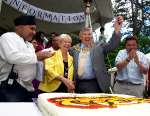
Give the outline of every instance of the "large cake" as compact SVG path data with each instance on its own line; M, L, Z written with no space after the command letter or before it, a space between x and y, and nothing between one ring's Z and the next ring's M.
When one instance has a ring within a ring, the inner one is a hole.
M53 93L43 93L45 94L40 94L38 98L38 106L41 111L43 114L43 116L144 116L150 116L150 100L148 99L137 98L132 96L125 95L111 94L81 94Z

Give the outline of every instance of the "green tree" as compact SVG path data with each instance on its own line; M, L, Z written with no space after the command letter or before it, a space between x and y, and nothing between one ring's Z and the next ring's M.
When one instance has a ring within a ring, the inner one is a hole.
M70 33L69 35L71 36L72 40L72 45L75 45L80 42L79 37L77 33Z
M150 37L140 34L137 35L138 41L138 46L139 50L146 54L150 52Z
M105 55L105 61L107 69L111 68L115 66L115 59L119 51L120 50L124 48L124 41L125 40L121 41L119 45L116 49L109 53Z
M126 21L129 22L129 27L132 28L133 28L133 35L137 35L141 32L143 32L145 35L150 36L150 29L149 25L146 25L145 20L149 20L150 16L150 14L145 10L149 5L150 7L150 1L148 0L114 0L114 10L113 8L114 13L116 16L119 15L123 15Z
M150 1L148 0L114 0L114 7L113 11L115 15L116 16L120 15L124 16L124 18L128 23L128 28L133 28L133 35L136 35L138 39L139 50L146 54L150 52L150 27L143 21L148 20L149 20L150 16L149 12L145 10L149 5L150 7ZM116 49L112 52L108 54L105 58L106 63L108 68L111 68L111 66L113 67L115 63L115 58L119 50L124 48L124 39L120 44L117 49ZM130 33L125 33L128 34Z

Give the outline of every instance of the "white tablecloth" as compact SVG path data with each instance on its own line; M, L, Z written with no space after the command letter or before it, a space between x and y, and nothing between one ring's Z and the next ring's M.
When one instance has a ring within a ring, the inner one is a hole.
M0 116L42 116L41 112L39 111L35 103L21 103L23 102L19 103L12 103L8 102L10 103L0 103Z

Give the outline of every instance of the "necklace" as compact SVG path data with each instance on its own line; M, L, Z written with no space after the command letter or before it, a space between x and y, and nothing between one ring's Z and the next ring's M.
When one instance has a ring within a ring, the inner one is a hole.
M72 62L70 65L71 66L68 66L68 62L64 61L63 60L64 66L64 77L68 78L66 77L68 77L68 72L71 67L73 64Z
M89 52L91 48L95 46L95 44L92 44L92 47L86 47L82 48L81 49L80 44L76 44L78 45L73 46L74 49L80 52L83 51L81 52L85 53Z

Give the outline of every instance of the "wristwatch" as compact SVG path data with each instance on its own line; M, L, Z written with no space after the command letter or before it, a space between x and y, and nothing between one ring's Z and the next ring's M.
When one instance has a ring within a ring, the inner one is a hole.
M130 59L128 58L125 59L127 60L125 61L130 62Z

